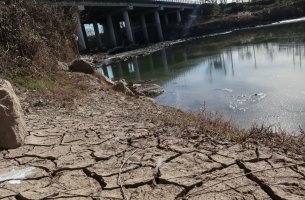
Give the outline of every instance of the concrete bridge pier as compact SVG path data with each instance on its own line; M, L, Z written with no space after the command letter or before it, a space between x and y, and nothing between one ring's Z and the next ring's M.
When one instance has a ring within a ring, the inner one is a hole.
M86 31L85 26L83 23L81 26L83 36L85 41L86 49L87 50L91 49L90 48L90 45L89 44L87 35Z
M143 15L142 13L140 17L141 19L141 24L143 35L144 35L144 39L147 44L149 44L149 36L148 34L146 21L144 13Z
M162 30L160 18L158 10L155 10L154 12L155 24L157 29L158 39L160 42L164 41L163 33Z
M98 49L102 49L102 42L101 37L99 32L98 23L95 21L93 24L95 35L96 40Z
M80 19L79 13L77 12L75 12L73 17L77 24L76 32L77 40L79 51L83 51L87 49L87 46L85 41L85 37L83 32L82 25Z
M127 37L129 44L134 44L134 39L131 25L129 17L128 12L126 9L124 12L123 10L123 17L125 22L126 34L127 32Z
M170 25L169 24L169 21L168 16L165 12L164 17L164 21L166 26Z
M117 41L115 33L113 24L112 17L111 15L107 15L106 19L107 23L107 26L109 33L111 41L113 47L116 47L117 45Z
M177 10L176 12L177 22L180 24L182 22L180 10Z

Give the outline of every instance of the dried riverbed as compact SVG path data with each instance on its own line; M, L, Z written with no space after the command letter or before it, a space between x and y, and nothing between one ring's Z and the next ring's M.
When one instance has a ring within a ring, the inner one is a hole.
M286 154L279 149L271 149L259 144L240 145L233 142L216 140L213 133L201 133L195 125L189 124L183 124L179 123L182 117L187 115L174 109L157 105L146 99L126 96L103 87L93 78L84 75L84 80L81 84L86 84L90 86L90 92L79 99L75 99L73 104L69 106L51 103L39 104L34 107L27 100L32 93L22 94L22 106L27 109L26 118L28 133L24 146L14 150L0 151L0 199L151 199L304 199L305 187L305 166L300 164L305 162L301 156L289 152ZM69 76L82 76L77 73Z

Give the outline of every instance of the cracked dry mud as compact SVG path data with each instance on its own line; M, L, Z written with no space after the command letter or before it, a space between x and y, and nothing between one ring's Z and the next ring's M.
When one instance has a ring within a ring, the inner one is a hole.
M217 143L207 136L202 134L200 142L196 139L187 139L182 135L189 134L198 134L195 129L191 127L186 134L186 128L180 125L166 126L163 120L165 115L171 115L175 110L157 105L147 100L128 97L112 91L104 91L97 87L85 97L76 101L72 107L48 106L33 108L25 115L28 131L24 146L14 150L0 151L0 176L13 170L32 168L32 172L16 183L9 179L0 180L0 199L124 199L152 200L161 199L245 199L249 200L276 199L305 199L305 166L284 167L302 162L301 156L293 155L288 156L278 151L272 151L265 147L259 147L260 158L256 157L254 145L244 149L241 145L228 142ZM162 162L160 169L161 177L154 176L156 164ZM255 171L273 169L260 172Z

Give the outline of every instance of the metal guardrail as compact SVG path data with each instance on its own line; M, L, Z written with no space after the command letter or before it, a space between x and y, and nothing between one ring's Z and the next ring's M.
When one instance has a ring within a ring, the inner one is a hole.
M161 4L159 3L170 4L182 4L197 5L202 4L202 1L200 0L50 0L48 1L55 2L71 2L80 3L88 1L93 2L99 2L104 3L102 2L108 3L106 2L117 3L139 3L152 4L156 3Z
M174 3L178 4L176 3L185 4L201 4L201 1L197 0L151 0L157 2L172 3Z

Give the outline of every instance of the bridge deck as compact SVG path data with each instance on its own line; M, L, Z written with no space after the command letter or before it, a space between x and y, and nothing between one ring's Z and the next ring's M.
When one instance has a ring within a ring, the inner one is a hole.
M199 5L201 1L195 0L53 0L52 2L58 4L56 5L65 6L93 6L114 7L122 7L126 6L145 7L160 7L177 8L181 7L188 8L193 8Z

